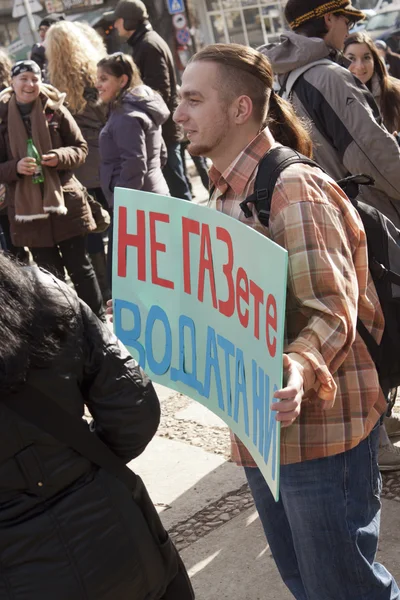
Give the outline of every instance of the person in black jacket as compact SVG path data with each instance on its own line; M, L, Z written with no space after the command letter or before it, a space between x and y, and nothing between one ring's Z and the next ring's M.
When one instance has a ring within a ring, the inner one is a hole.
M173 121L172 116L177 106L177 81L171 52L167 43L158 33L154 31L149 21L146 7L141 0L120 0L113 12L106 13L107 19L114 22L114 26L121 38L126 39L128 44L131 48L132 56L139 69L143 83L161 94L171 114L163 127L163 136L167 147L168 155L167 163L164 169L164 175L172 196L188 200L192 199L184 171L180 149L180 143L183 137L181 128Z
M47 61L45 51L45 47L44 43L48 31L52 25L60 21L65 20L65 15L61 14L54 13L46 16L39 24L38 31L40 38L40 42L36 43L32 46L30 58L32 60L39 66L42 73L43 78L46 79L46 71Z
M0 251L0 397L8 403L0 402L0 561L2 568L0 599L28 600L135 600L176 598L155 586L152 565L143 561L137 527L137 507L128 488L116 478L57 440L57 431L53 437L21 417L11 408L15 399L9 392L25 393L25 382L81 422L86 404L94 420L90 428L125 464L142 453L156 432L160 417L159 402L151 381L110 331L67 285L37 267L22 267ZM154 585L151 595L143 590Z

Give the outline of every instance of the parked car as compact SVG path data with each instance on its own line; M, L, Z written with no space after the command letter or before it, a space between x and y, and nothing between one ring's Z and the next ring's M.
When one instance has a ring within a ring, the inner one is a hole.
M373 9L361 9L366 16L365 20L359 22L351 29L349 33L354 33L365 30L366 26L371 18L376 15L376 11Z
M382 9L374 16L370 18L365 28L365 32L369 34L374 39L382 39L386 41L391 48L393 46L388 41L389 37L391 39L393 33L399 29L400 29L400 5L394 5L390 7ZM397 49L392 48L397 53Z

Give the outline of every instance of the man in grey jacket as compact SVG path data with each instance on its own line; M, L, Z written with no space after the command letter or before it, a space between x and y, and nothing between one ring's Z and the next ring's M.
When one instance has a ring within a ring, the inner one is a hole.
M292 31L285 33L278 45L265 46L259 50L270 59L274 72L278 76L282 96L291 100L298 114L310 122L314 148L314 159L336 180L347 176L363 173L372 177L375 183L370 187L360 187L360 200L376 207L400 227L400 148L395 138L384 128L378 108L368 89L344 67L346 60L341 54L348 31L356 22L364 18L363 13L353 7L348 0L288 0L285 9L285 16ZM382 426L379 462L381 470L400 470L400 450L390 442Z

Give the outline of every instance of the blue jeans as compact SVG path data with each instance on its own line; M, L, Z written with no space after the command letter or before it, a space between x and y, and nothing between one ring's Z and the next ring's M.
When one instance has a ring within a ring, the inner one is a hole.
M180 143L167 145L167 149L168 155L167 162L163 170L163 174L166 180L171 196L191 201L192 198L187 181L185 176L180 148Z
M280 499L276 504L259 468L244 468L269 545L283 581L297 600L400 600L400 591L391 574L380 564L375 562L380 524L380 501L381 479L377 462L379 422L369 436L355 448L334 456L288 465L281 466Z

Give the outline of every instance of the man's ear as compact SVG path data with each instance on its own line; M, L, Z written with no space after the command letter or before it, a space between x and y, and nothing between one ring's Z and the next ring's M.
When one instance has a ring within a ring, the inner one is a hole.
M250 97L246 95L242 95L236 99L232 107L233 111L233 117L238 125L244 124L252 117L253 113L253 103Z
M329 13L324 15L324 20L327 28L329 32L331 28L333 23L334 14L333 13Z

